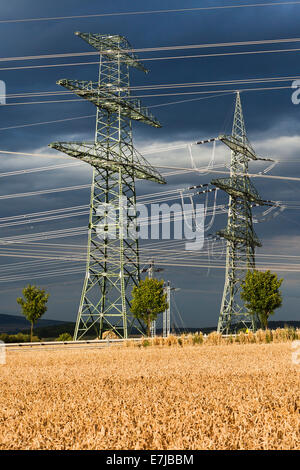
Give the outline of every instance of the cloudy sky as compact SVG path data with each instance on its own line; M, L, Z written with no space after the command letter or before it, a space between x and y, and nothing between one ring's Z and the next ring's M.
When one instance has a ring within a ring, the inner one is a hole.
M19 314L16 299L25 283L32 282L50 291L49 309L45 318L75 320L82 286L84 263L52 258L73 255L83 256L86 237L84 230L88 223L89 185L91 181L91 169L85 164L78 165L47 147L51 141L93 140L95 107L85 100L66 102L71 96L52 94L64 90L55 83L61 78L97 80L97 68L95 56L84 56L24 59L29 56L89 52L94 50L74 35L76 31L125 35L135 49L211 44L216 46L139 52L139 56L151 71L147 74L132 69L131 82L133 86L199 83L195 86L155 89L134 93L148 95L143 99L163 125L160 130L141 124L134 124L135 145L153 165L191 167L188 144L231 131L235 89L281 87L276 90L245 91L241 93L248 136L253 146L260 155L274 158L279 163L266 174L300 178L299 152L300 144L300 106L291 102L293 78L300 77L298 42L290 42L235 45L217 47L215 43L230 43L298 38L300 4L244 8L207 9L179 12L113 15L38 21L6 21L13 20L149 11L245 4L251 2L155 0L147 2L116 0L112 3L99 0L42 2L35 0L11 0L0 5L0 38L1 50L0 79L6 82L7 105L0 108L0 150L23 153L19 155L1 153L0 192L1 260L0 271L1 313ZM253 180L262 198L285 202L288 207L283 211L263 214L268 208L258 210L254 215L260 223L255 224L255 229L264 246L258 250L257 263L264 268L270 268L284 278L283 291L284 303L273 319L299 320L299 307L300 255L299 181L258 177ZM213 326L217 321L224 281L224 258L220 257L222 246L218 245L207 259L207 245L196 261L206 267L193 267L193 255L183 253L182 246L173 244L166 253L162 244L156 262L167 256L163 277L181 290L175 294L174 319L181 326L180 312L183 324L190 327ZM138 196L148 193L186 188L192 185L209 183L216 173L188 173L166 176L168 186L160 186L150 183L137 183ZM212 159L214 147L210 146L192 147L195 166L205 168ZM219 143L215 150L215 165L228 163L231 155ZM235 81L267 78L265 82L223 85L212 83L200 87L199 82ZM226 224L226 214L217 213L208 234L212 234ZM52 239L44 232L78 229L78 235ZM257 174L267 168L268 164L250 163L250 172ZM20 174L4 175L54 165L61 168ZM76 190L45 193L46 190L83 185L87 187ZM218 191L217 205L227 205L227 196ZM236 54L240 52L274 51L282 52ZM213 207L214 197L211 193L207 206ZM194 202L205 203L205 196L199 197ZM188 54L208 56L187 58ZM164 152L156 149L178 147ZM11 238L20 243L7 244ZM212 219L210 210L205 224ZM275 83L269 79L283 78ZM23 195L30 192L40 192L33 195ZM162 169L164 175L172 170ZM23 154L34 153L36 157Z

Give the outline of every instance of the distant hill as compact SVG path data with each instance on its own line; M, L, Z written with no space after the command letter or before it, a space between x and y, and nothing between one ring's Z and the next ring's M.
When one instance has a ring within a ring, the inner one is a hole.
M23 316L0 314L0 333L15 334L25 329L29 329L29 322ZM36 327L44 327L66 323L66 322L55 320L40 319L36 324Z
M283 328L288 325L288 326L296 328L300 328L300 321L283 321L278 320L280 321L270 321L268 322L269 326L270 329Z
M194 333L200 331L205 334L209 334L210 332L218 330L217 329L216 325L215 327L209 327L189 328L185 328L187 329L173 327L171 332L178 334L186 332ZM288 321L281 320L277 321L269 321L268 324L268 328L270 329L283 328L287 326L300 329L300 321ZM158 336L162 334L162 330L158 329L157 332ZM243 327L242 323L239 328Z
M75 328L75 322L61 322L61 323L49 325L44 326L42 325L35 327L34 332L35 335L44 340L54 340L63 333L68 333L73 336ZM28 328L22 331L22 333L27 334L31 333ZM94 335L90 338L88 337L85 339L94 339Z
M35 333L39 338L44 339L52 340L58 337L62 333L66 332L73 335L75 327L75 323L71 322L61 322L48 325L40 325L35 328ZM205 334L208 334L213 331L216 331L217 327L204 327L200 328L185 328L187 329L172 328L171 333L179 334L187 332L194 333L200 331ZM288 325L289 326L300 329L300 321L269 321L269 329L283 328ZM91 331L91 335L86 336L85 339L93 339L96 337L92 329ZM23 333L29 334L28 324L27 328L21 332ZM162 335L162 330L157 328L157 335ZM138 331L133 331L132 334L135 335L139 335Z
M33 332L41 339L53 339L58 337L62 333L68 332L73 335L75 327L75 322L70 322L54 320L46 320L42 319L37 322ZM15 334L19 332L25 333L29 333L30 329L29 323L25 318L21 316L0 314L0 334L2 333ZM300 321L288 321L281 320L277 321L269 321L269 329L283 328L289 326L300 329ZM197 328L171 328L171 332L178 334L186 332L195 333L193 332L201 331L206 334L216 330L216 327L199 327ZM156 334L160 335L162 334L162 330L158 329ZM92 334L91 338L93 338Z

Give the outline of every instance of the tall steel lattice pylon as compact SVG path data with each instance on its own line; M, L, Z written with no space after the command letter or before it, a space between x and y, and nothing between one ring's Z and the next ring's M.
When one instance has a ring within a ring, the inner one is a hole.
M142 71L147 72L131 51L131 46L124 37L117 35L106 35L76 32L75 34L99 51L100 57L98 81L59 80L58 83L81 97L90 101L97 107L95 142L56 142L49 145L54 148L90 164L93 168L93 178L91 194L86 273L77 318L74 339L78 340L87 335L101 338L105 329L113 330L119 337L127 338L133 328L143 332L143 326L130 314L130 298L132 287L138 284L140 279L135 180L139 178L165 184L164 178L134 149L132 138L132 120L143 122L157 128L161 126L154 116L135 99L130 97L130 76L129 67L134 67Z
M255 268L255 248L262 246L253 229L252 206L267 204L259 196L248 175L248 160L272 160L268 159L258 158L247 139L240 96L237 91L232 132L231 136L219 136L218 140L226 144L231 150L230 177L211 180L213 184L226 192L229 196L229 203L227 227L216 234L227 240L225 282L218 324L218 332L225 333L232 331L239 325L243 325L249 329L256 330L256 318L248 313L240 297L241 284L245 277L246 272Z

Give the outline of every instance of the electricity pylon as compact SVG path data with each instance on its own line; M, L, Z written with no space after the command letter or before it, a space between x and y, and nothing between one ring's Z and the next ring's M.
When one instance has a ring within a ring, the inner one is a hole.
M228 146L231 150L230 177L215 179L210 183L223 190L229 195L229 204L227 224L226 228L217 232L217 235L227 240L225 282L218 324L218 333L228 333L236 326L242 324L249 329L256 330L256 320L254 316L249 314L240 298L240 289L247 270L253 270L255 266L255 248L262 246L253 228L252 211L252 206L268 204L272 202L262 200L248 176L248 166L249 160L258 160L271 161L273 160L258 157L251 146L247 138L239 91L236 96L234 117L232 131L232 135L222 135L215 139L197 142L198 144L219 140Z
M166 183L162 177L134 148L132 140L132 120L142 122L157 128L162 126L147 109L141 106L139 100L130 97L130 66L145 72L147 71L131 51L131 46L124 37L117 35L106 35L76 32L75 34L99 51L100 57L98 81L60 80L57 83L94 104L97 108L95 142L56 142L49 145L54 148L93 166L93 179L91 193L86 273L77 318L74 339L78 340L93 333L101 339L104 329L109 329L126 339L133 327L142 332L144 327L130 314L130 295L133 286L137 285L140 279L135 180L139 178L161 183Z

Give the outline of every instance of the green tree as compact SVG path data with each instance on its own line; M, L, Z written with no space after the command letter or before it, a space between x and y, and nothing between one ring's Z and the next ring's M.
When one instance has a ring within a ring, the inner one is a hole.
M56 339L56 341L63 341L61 342L71 341L73 340L72 335L71 337L70 333L66 332L65 333L61 333Z
M47 310L47 306L46 305L50 294L46 294L44 290L37 287L29 285L22 290L24 299L21 297L17 298L17 302L22 308L22 312L25 317L31 324L30 342L32 341L33 335L33 328L34 324L38 321Z
M145 280L141 280L138 286L135 286L132 291L133 298L131 304L131 310L135 318L142 320L147 326L147 335L150 336L150 328L151 322L157 319L158 314L163 312L169 307L166 298L167 296L163 289L164 280L160 281L156 279L145 278Z
M269 316L274 314L274 310L282 305L282 295L279 289L284 279L278 279L277 274L273 273L269 270L264 272L256 270L252 271L248 271L242 286L241 298L245 301L245 305L252 315L256 315L259 319L263 329L267 329Z

